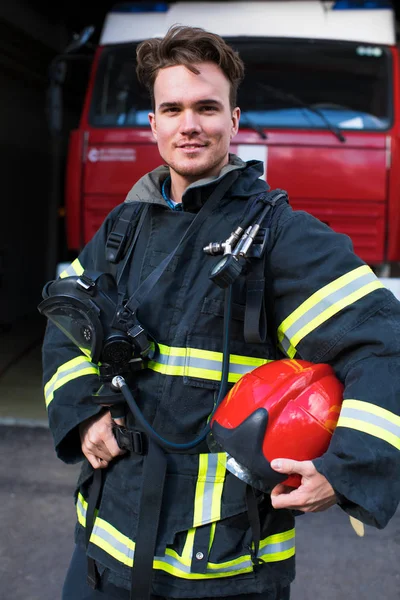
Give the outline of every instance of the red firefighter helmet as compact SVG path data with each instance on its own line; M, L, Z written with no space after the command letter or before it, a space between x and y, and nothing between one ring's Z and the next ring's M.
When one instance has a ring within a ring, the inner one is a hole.
M227 468L241 479L264 491L269 491L280 481L294 488L300 486L300 477L295 475L290 476L279 474L269 466L273 458L288 458L300 461L313 459L322 455L327 449L338 419L342 402L343 385L336 377L332 367L326 364L315 364L302 360L283 359L271 362L257 368L243 376L228 393L217 409L211 421L211 433L209 437L209 444L212 451L221 450L228 454Z

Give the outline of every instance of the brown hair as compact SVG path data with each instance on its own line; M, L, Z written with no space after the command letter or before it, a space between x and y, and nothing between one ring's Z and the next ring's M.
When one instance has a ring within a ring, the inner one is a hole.
M137 48L137 64L136 71L138 79L149 91L153 108L154 110L154 84L159 70L171 66L183 65L195 74L199 74L199 70L193 65L204 62L212 62L218 65L230 82L230 104L232 109L236 107L238 87L244 76L244 65L238 53L232 48L219 36L201 28L178 25L172 25L164 38L151 38L140 43Z

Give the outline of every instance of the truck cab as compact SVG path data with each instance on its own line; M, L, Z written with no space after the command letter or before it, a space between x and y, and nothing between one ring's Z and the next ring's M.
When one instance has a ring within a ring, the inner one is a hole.
M164 35L170 26L177 23L203 27L220 35L239 52L246 66L245 80L239 91L238 103L242 111L239 132L232 141L231 151L245 160L257 158L265 162L264 177L271 187L287 189L293 209L307 211L337 231L348 235L352 240L355 252L380 275L387 275L400 258L400 197L399 60L395 31L395 14L389 3L351 1L323 2L303 1L267 1L263 2L222 2L206 3L196 2L144 3L145 9L138 3L118 5L107 15L95 55L79 126L70 136L65 193L66 230L69 250L78 252L92 237L109 211L124 200L133 183L162 162L150 130L148 113L152 111L147 91L139 86L135 73L137 44L144 39Z

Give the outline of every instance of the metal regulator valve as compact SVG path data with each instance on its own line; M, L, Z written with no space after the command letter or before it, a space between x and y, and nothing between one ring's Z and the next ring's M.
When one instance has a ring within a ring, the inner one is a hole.
M265 249L268 233L268 229L262 230L261 226L268 213L276 204L280 200L287 197L287 193L283 190L278 189L268 194L261 194L258 196L254 207L240 225L233 231L225 242L213 242L204 247L203 250L206 254L213 255L223 254L223 256L210 271L210 278L215 284L224 289L233 284L236 279L241 275L247 263L247 259L253 257L259 257ZM253 248L254 241L259 247L258 253L254 254ZM262 232L261 245L259 239Z
M210 271L210 278L215 284L224 289L231 285L242 273L246 265L250 250L259 231L263 220L271 208L271 203L265 203L265 195L261 194L258 198L255 207L243 222L233 231L225 242L212 242L203 248L203 252L214 256L220 254L224 255Z
M244 232L239 226L224 243L211 243L203 249L205 253L212 254L220 254L223 250L224 255L211 270L209 278L221 288L225 289L235 281L241 274L246 264L247 255L250 248L258 231L259 226L254 225L248 227ZM238 242L233 237L237 235L240 229L242 234Z

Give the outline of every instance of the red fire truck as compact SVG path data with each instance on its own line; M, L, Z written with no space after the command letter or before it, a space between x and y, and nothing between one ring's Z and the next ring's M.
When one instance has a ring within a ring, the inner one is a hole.
M238 96L242 113L240 129L230 149L244 159L258 158L265 162L264 176L272 187L280 187L288 191L293 208L308 211L337 231L350 235L357 254L384 277L400 259L400 64L395 32L395 14L388 1L339 0L335 2L267 0L263 2L145 2L117 5L106 17L94 59L79 127L70 134L65 195L66 230L69 250L77 252L91 238L109 211L123 200L134 182L161 162L148 122L148 114L151 109L147 92L139 86L135 74L135 49L142 39L164 35L170 25L176 23L203 27L221 35L239 52L246 65L246 77Z

